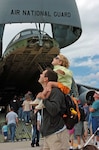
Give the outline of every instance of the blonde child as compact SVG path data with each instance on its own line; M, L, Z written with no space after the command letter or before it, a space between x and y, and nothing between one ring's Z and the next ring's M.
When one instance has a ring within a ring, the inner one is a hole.
M61 54L58 55L54 58L53 59L52 64L54 68L53 69L56 73L57 71L58 77L58 82L52 82L52 81L48 83L46 90L43 90L45 91L39 93L37 96L35 101L33 101L32 105L36 105L38 106L34 107L38 110L43 108L45 106L42 104L42 100L40 99L44 99L46 98L50 95L51 89L52 87L56 87L60 88L63 93L65 94L69 94L69 93L71 89L72 81L72 76L73 78L72 72L69 68L69 62L67 58ZM40 104L38 105L36 104Z

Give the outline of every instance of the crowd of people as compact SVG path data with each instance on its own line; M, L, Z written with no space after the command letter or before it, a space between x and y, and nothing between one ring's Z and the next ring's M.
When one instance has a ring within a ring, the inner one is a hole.
M33 96L31 92L29 90L25 95L23 99L23 97L19 97L18 101L15 95L14 99L11 101L10 106L10 112L7 113L6 118L7 123L10 130L11 136L11 140L14 141L15 131L15 129L18 123L18 120L24 120L25 124L28 125L30 121L32 124L32 140L31 145L32 147L37 146L39 146L40 134L41 133L44 139L43 146L42 150L69 150L67 149L72 150L74 149L74 139L76 139L78 144L77 149L81 149L82 145L81 144L81 138L83 141L84 145L88 139L88 132L90 132L90 136L95 133L95 137L93 139L93 143L99 150L99 92L95 90L93 97L94 97L94 101L91 106L86 103L83 106L86 116L85 120L81 120L75 125L73 129L69 130L67 130L66 126L60 114L60 113L65 107L64 94L69 94L71 89L72 84L73 74L71 70L69 68L69 62L67 58L61 54L60 54L54 58L52 62L53 68L53 70L49 68L46 68L40 75L38 82L42 85L43 89L42 92L38 93L35 100L34 101ZM2 131L3 130L7 131L7 127L3 127ZM4 133L5 141L8 134ZM78 99L77 98L77 102L81 104L80 100ZM41 112L43 112L42 114L41 116ZM82 148L86 150L88 149Z

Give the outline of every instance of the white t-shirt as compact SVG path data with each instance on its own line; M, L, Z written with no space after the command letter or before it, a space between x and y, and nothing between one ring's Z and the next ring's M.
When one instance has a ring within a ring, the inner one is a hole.
M39 112L37 112L37 121L40 121L41 124L41 116Z

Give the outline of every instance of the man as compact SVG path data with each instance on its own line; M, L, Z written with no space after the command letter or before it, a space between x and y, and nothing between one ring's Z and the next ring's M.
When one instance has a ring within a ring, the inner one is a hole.
M16 124L18 124L18 116L14 111L13 107L9 108L11 109L10 112L8 112L6 116L6 120L8 125L8 127L10 131L10 133L11 141L14 142L15 134L16 128Z
M43 117L41 127L41 131L42 135L44 138L43 150L67 150L69 146L68 143L69 138L67 130L63 120L60 114L61 111L65 108L65 104L64 95L61 91L60 89L53 87L49 97L48 98L43 100L43 103L45 107L43 110ZM46 69L48 70L43 71L41 75L40 74L39 82L42 86L44 90L45 89L49 81L55 81L56 83L58 76L57 78L57 73L50 69Z
M93 96L95 101L94 101L92 105L89 109L91 113L92 119L92 130L94 134L95 132L99 126L99 91L95 91L94 95ZM98 132L96 134L97 146L99 150L99 129Z
M39 111L36 113L34 113L34 108L31 112L31 116L32 126L32 140L31 147L34 147L34 145L39 146L40 135L40 131L39 133L40 130L41 118L41 116Z

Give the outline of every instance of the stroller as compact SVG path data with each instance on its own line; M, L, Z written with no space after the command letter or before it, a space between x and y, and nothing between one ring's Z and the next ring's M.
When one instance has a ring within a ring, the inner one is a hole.
M80 150L98 150L98 148L96 146L92 145L89 144L89 143L95 135L99 130L99 126L93 135L92 135L84 145ZM75 149L73 150L77 150L79 149Z

